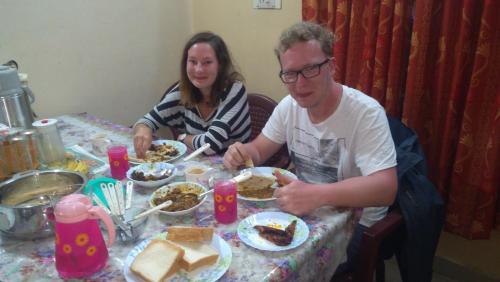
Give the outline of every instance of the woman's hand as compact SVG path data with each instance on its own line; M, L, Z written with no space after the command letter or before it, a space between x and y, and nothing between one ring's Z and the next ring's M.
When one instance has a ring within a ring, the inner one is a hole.
M152 129L147 126L143 124L139 124L134 127L134 147L136 154L137 158L144 159L146 154L146 152L149 148L152 142Z

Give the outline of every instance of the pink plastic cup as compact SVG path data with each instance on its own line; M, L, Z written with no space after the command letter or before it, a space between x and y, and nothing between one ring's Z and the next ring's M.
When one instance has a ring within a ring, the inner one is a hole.
M215 219L220 223L225 224L229 224L233 222L237 219L237 187L235 182L228 180L221 180L216 182L214 189L214 211Z
M110 170L112 178L119 180L126 178L126 173L129 168L128 155L126 146L113 146L109 147L107 152L108 154L109 162L110 166Z

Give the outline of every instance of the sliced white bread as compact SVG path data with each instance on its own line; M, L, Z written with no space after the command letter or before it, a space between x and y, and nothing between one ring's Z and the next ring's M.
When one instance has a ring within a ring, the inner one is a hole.
M136 274L146 281L157 282L163 281L163 280L177 271L179 266L179 262L181 261L184 254L184 250L178 246L164 240L152 240L143 251L136 256L130 268L132 272Z
M205 227L198 227L170 226L168 228L167 239L173 241L186 241L190 242L203 241L207 241L211 242L213 234L213 228Z
M175 244L184 250L184 254L179 264L181 268L182 268L189 272L196 269L200 267L214 264L217 260L219 256L218 251L211 247L210 243L206 242L194 242L178 241L170 243Z

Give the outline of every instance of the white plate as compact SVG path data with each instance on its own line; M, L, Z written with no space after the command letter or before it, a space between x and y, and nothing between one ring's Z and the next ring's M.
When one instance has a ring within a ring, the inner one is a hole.
M174 182L161 187L154 191L149 200L149 203L150 207L155 207L154 202L153 204L153 199L160 195L163 195L169 192L169 191L177 186L182 185L187 185L191 188L192 187L196 187L200 188L204 191L208 191L206 187L198 183L192 182ZM164 214L172 216L179 216L188 214L192 212L202 205L206 200L207 199L207 195L205 195L197 205L186 210L171 212L160 210L157 212Z
M183 143L178 141L170 140L156 140L151 143L157 145L161 145L165 144L170 145L174 147L178 150L178 154L174 156L173 156L169 159L162 162L172 162L176 160L185 154L187 150L187 146ZM129 163L136 165L143 163L144 162L137 162L133 160L129 160ZM136 155L135 152L129 152L129 156L132 158L136 159Z
M208 266L204 266L190 272L181 269L168 279L167 281L217 281L227 271L231 263L232 257L231 249L227 242L218 235L214 233L211 245L219 254L219 258L215 264ZM134 282L145 281L130 271L130 267L137 255L147 246L151 239L147 239L136 246L130 251L125 261L123 272L126 280L130 282ZM157 237L166 238L166 232Z
M237 231L239 238L246 244L259 250L272 251L280 251L292 249L298 247L306 241L309 235L309 229L303 220L293 215L281 212L262 212L250 216L241 221L238 226ZM278 246L260 236L258 232L253 226L262 225L282 229L284 230L293 220L297 220L296 228L293 239L290 245L286 246Z
M132 167L127 171L126 175L128 179L134 182L134 184L138 185L143 187L152 188L158 187L164 185L170 181L176 176L177 170L175 166L169 163L161 162L155 163L143 163L137 166ZM136 180L131 177L133 172L138 171L142 172L146 175L157 174L166 169L171 169L173 170L172 174L168 177L163 179L152 181L154 180L146 181L142 181Z
M275 179L275 176L273 175L273 171L277 170L278 171L283 175L294 179L298 179L296 175L284 169L272 167L255 167L251 168L246 168L239 173L243 173L247 171L251 171L253 175L256 175L263 176ZM261 199L257 198L247 197L242 196L238 194L238 199L242 199L243 200L259 202L264 201L271 201L276 199L274 197ZM274 188L277 188L277 183L270 187Z

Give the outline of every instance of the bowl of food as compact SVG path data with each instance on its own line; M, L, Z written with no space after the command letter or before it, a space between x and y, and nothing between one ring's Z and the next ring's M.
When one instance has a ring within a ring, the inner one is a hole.
M0 183L0 232L10 237L21 239L32 239L45 237L53 234L54 227L52 222L48 219L52 216L52 209L57 201L62 197L69 194L78 192L87 184L87 178L82 174L73 171L55 170L45 170L43 171L29 171L17 174L7 181Z
M137 185L149 188L153 188L158 187L164 185L172 180L175 176L177 170L173 164L162 162L157 162L155 163L144 163L134 167L130 168L127 172L127 178L132 181Z
M199 195L207 190L206 186L193 182L173 182L154 191L149 200L150 207L154 207L170 200L173 204L163 209L159 210L160 213L173 216L185 215L191 213L202 205L206 201L207 197L206 195L199 197Z

